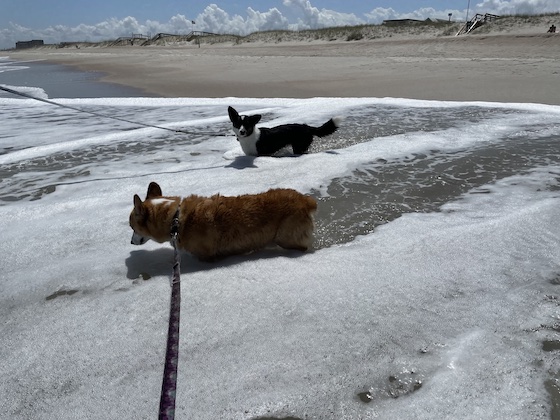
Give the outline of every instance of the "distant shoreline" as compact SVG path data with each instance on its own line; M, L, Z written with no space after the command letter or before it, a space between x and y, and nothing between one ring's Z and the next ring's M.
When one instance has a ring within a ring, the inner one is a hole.
M547 34L541 22L538 33L533 26L510 27L507 33L503 31L477 35L424 37L402 36L352 41L342 40L318 40L273 42L269 39L239 43L225 42L196 44L192 43L167 45L73 48L42 48L8 52L12 60L42 59L88 71L98 71L106 75L103 80L140 89L151 95L166 97L278 97L296 98L317 97L395 97L426 100L514 102L560 105L560 93L552 87L560 85L560 34Z

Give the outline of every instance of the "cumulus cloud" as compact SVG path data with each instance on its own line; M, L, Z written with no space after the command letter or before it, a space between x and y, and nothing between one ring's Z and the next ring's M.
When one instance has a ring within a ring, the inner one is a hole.
M364 23L364 20L359 18L353 14L337 12L332 10L324 9L319 10L318 8L312 6L310 1L306 0L284 0L283 5L291 11L297 17L297 21L290 24L290 28L298 30L307 29L314 29L326 27L354 25Z
M558 0L489 0L484 0L481 2L476 4L476 10L479 12L491 13L501 15L526 14L535 14L556 12L560 12L560 5Z
M454 19L464 19L467 10L436 10L432 8L422 8L407 12L400 12L392 8L375 8L362 16L314 7L310 0L282 0L282 6L263 11L248 7L244 16L236 14L232 15L215 4L210 4L195 18L196 24L194 29L207 32L245 35L253 32L278 29L302 30L336 26L343 26L367 23L380 23L384 20L409 18L423 20L429 18L447 19L450 12ZM24 27L15 23L11 23L0 30L0 48L9 48L14 46L16 41L35 39L42 39L47 43L55 43L73 41L102 41L135 34L154 35L161 32L167 33L186 34L193 29L192 21L179 14L170 18L168 22L161 22L150 20L142 22L131 16L121 19L111 18L93 25L82 24L75 26L58 25L41 29ZM492 13L500 15L511 14L534 14L560 11L558 0L484 0L471 6L470 14L479 13Z
M448 20L449 16L450 12L456 21L465 18L465 11L454 9L437 10L433 8L421 8L411 12L400 13L391 8L375 8L370 12L365 14L368 23L380 23L384 20L395 19L409 19L424 20L428 18Z
M266 12L260 12L249 7L247 10L247 17L243 17L239 15L230 15L215 4L211 4L196 18L197 30L215 33L224 33L244 35L254 32L277 29L288 29L288 21L276 7Z
M211 4L205 8L202 14L197 17L196 21L198 29L210 32L223 33L239 33L239 28L246 28L246 23L244 18L238 15L230 16L227 12L220 8L215 4Z

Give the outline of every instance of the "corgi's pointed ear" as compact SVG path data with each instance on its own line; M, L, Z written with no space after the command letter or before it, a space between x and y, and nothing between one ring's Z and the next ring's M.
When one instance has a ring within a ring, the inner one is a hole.
M134 203L134 211L137 216L141 216L144 212L144 208L143 203L139 196L136 194L135 193L133 201Z
M259 114L255 114L257 115L252 115L254 116L247 117L254 127L261 119L263 117Z
M155 182L151 182L149 185L146 199L157 197L161 197L162 195L162 191L159 185Z
M229 106L228 108L228 112L231 123L239 119L239 115L235 109L233 107Z

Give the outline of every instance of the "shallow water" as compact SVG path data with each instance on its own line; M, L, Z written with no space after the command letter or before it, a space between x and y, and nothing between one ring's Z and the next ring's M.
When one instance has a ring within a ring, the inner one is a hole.
M44 61L18 62L5 59L0 61L0 84L24 87L41 87L50 98L87 98L110 97L154 97L154 95L147 94L142 90L116 84L98 81L103 77L103 73L77 70L72 67L49 63ZM8 93L0 91L0 97L11 97ZM16 70L1 71L15 67L19 68Z
M318 249L353 240L356 236L371 233L375 227L395 219L406 213L438 211L440 206L479 186L547 164L560 163L558 151L559 135L543 136L542 131L551 129L550 123L525 127L484 144L450 151L431 150L391 159L379 158L363 165L350 176L333 179L327 189L328 195L314 192L320 203L316 218L317 231L314 247ZM0 205L19 200L36 200L55 191L57 186L77 183L111 179L109 170L105 176L92 178L91 169L136 161L140 166L155 163L175 164L187 160L195 163L199 153L188 153L188 147L206 142L209 137L206 132L227 133L231 128L227 122L188 127L189 134L175 134L162 130L134 141L107 143L52 154L0 166ZM352 109L345 119L343 128L328 138L315 140L309 153L336 153L337 150L374 139L380 143L391 136L424 133L435 133L455 128L458 120L463 124L493 124L498 116L524 114L520 111L497 108L461 107L450 109L404 109L400 107L367 106ZM76 130L101 136L117 131L134 130L133 126L120 121L76 114L76 112L53 107L44 112L36 112L23 109L17 114L29 121L29 130L40 130L41 125L62 124L66 130ZM182 107L166 107L165 120L156 107L102 107L103 114L133 120L148 120L156 124L185 117L202 118L210 112L211 108L189 109ZM23 147L22 143L14 141L14 145L4 149L3 153L9 153ZM86 106L82 108L98 113L99 107ZM274 120L274 113L263 113L265 119ZM148 172L143 176L156 176ZM210 150L206 153L222 153Z
M551 136L533 139L529 136L511 141L497 142L486 147L472 148L451 153L440 153L436 150L423 154L416 154L404 159L380 160L364 166L351 177L335 179L328 188L328 197L321 199L317 217L317 244L319 248L352 240L357 235L371 233L375 227L393 220L405 213L414 212L435 212L445 203L455 199L473 189L478 193L484 193L484 189L476 189L481 186L512 175L525 172L533 168L554 163L560 163L558 151L559 136Z

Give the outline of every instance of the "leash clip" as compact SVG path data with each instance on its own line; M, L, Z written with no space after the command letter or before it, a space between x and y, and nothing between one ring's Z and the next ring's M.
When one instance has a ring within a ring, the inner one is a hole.
M172 221L170 233L171 235L172 241L177 241L179 226L179 208L177 208L177 210L174 216Z

